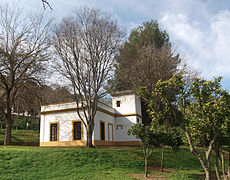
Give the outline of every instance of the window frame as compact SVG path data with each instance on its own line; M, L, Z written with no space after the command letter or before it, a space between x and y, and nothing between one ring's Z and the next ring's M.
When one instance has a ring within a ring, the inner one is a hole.
M49 122L49 142L58 142L59 140L59 122ZM57 124L57 140L56 141L52 141L51 138L51 125L53 124Z
M116 107L121 107L121 100L116 100ZM119 102L119 106L118 104Z
M105 128L106 124L105 121L101 121L100 119L100 140L105 141L106 140L105 133ZM102 133L101 126L102 122L104 125L104 134L103 132L104 136L104 139L102 139Z
M123 125L119 124L120 125L116 125L116 129L123 129Z
M73 120L72 123L72 141L82 141L83 139L83 124L81 120ZM80 122L81 124L81 139L79 140L75 140L74 137L74 123L76 122Z

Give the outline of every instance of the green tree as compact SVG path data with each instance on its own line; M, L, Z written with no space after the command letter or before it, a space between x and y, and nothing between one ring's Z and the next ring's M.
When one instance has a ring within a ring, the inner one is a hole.
M169 114L165 111L165 104L160 101L159 96L157 91L154 91L150 94L146 87L141 87L139 93L139 95L145 99L149 102L148 106L148 110L151 117L151 126L152 130L157 128L161 133L161 135L158 140L160 144L162 150L161 163L161 171L163 171L164 163L164 146L168 146L175 150L179 149L179 148L183 143L183 134L181 129L179 126L178 119L173 119L174 117ZM176 97L176 95L175 97L176 91L171 88L170 88L167 93L164 93L169 97L171 102L173 102Z
M164 150L165 146L166 146L170 147L173 151L177 151L183 143L183 133L180 127L172 127L165 125L152 125L151 129L152 128L157 129L157 131L161 132L159 133L159 137L158 141L160 142L161 150L162 150L161 153L161 172L165 171L164 170L164 158L165 160Z
M209 172L211 167L209 157L213 147L216 147L216 156L219 157L218 153L220 150L220 145L227 143L225 140L229 139L229 135L226 134L227 125L229 121L229 94L225 91L220 88L220 82L221 78L218 78L213 81L207 81L196 78L194 82L190 89L190 91L194 101L190 102L190 106L188 107L188 111L187 118L191 119L190 124L190 128L188 128L190 132L192 138L196 139L203 148L206 155L206 167ZM216 176L220 179L218 170L216 165ZM227 179L224 166L222 166L225 179ZM210 146L207 149L207 144ZM221 142L223 139L225 143Z
M116 58L117 63L114 78L109 81L108 82L107 90L112 91L133 90L137 92L141 86L145 86L150 92L154 89L156 83L159 79L164 80L169 79L172 75L172 73L177 71L177 68L181 61L178 54L173 51L169 40L169 36L166 31L162 31L159 26L158 22L156 20L152 20L142 23L144 24L132 30L127 41L124 43L123 47L119 49L119 54ZM150 124L151 119L146 111L148 103L143 99L142 99L144 122L144 124L147 120Z
M145 177L147 177L148 171L148 159L152 153L154 147L157 147L161 146L162 148L161 169L162 172L163 170L164 155L163 150L164 150L163 146L168 146L172 148L174 150L178 150L179 148L182 144L182 137L181 130L177 127L170 127L154 123L150 126L147 126L143 124L136 124L132 126L131 127L128 132L128 134L133 134L136 138L141 140L141 145L143 149L143 152L145 160Z
M192 153L197 156L206 174L206 179L211 179L211 169L210 156L214 146L218 141L218 137L220 137L220 134L224 132L223 129L226 129L229 122L229 111L228 102L229 104L228 92L222 90L220 84L221 78L216 78L215 80L211 81L202 80L198 78L195 78L192 84L188 87L183 79L182 74L178 74L166 81L159 81L156 86L155 91L160 97L164 105L165 111L162 115L163 117L166 114L172 116L174 120L176 119L180 120L178 122L185 133ZM167 94L168 89L173 89L177 92L177 96L173 97L173 98ZM196 148L202 146L203 154Z
M171 48L171 44L167 32L161 30L157 21L155 20L151 20L143 23L143 25L133 29L129 36L128 41L125 42L124 46L120 49L119 54L116 58L118 64L116 68L115 78L109 82L109 86L111 91L131 90L139 90L140 86L145 86L152 90L152 88L159 79L165 80L169 78L176 69L181 60L180 61L179 55L175 55Z
M141 145L142 147L145 160L145 177L147 177L148 173L148 159L152 153L153 149L155 146L159 146L160 144L158 140L159 138L159 134L158 134L152 130L150 126L145 126L142 124L139 123L132 126L131 127L128 131L128 135L132 134L132 135L136 137L136 138L141 140Z

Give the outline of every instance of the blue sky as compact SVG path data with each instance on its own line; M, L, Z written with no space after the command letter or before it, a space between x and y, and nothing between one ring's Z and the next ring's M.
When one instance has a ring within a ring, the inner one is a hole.
M153 19L158 20L161 28L169 33L171 41L176 49L186 61L186 62L200 72L203 78L210 79L217 76L223 76L223 88L230 90L230 0L141 0L61 0L47 0L53 8L52 14L58 19L71 13L71 10L75 7L86 5L90 7L96 7L111 12L118 20L121 26L125 27L128 35L131 29L140 25L145 21ZM42 9L42 5L41 0L7 0L8 3L14 3L19 1L21 6L27 11Z

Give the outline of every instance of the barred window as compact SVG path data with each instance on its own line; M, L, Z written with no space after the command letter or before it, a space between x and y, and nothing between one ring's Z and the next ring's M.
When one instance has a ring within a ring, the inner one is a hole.
M58 137L57 139L58 133L57 134L58 129L58 124L57 123L53 123L51 124L50 125L50 141L57 141Z
M82 130L81 126L82 128L81 123L80 121L76 121L78 122L74 122L73 125L73 140L80 140L82 139L81 135L82 137Z

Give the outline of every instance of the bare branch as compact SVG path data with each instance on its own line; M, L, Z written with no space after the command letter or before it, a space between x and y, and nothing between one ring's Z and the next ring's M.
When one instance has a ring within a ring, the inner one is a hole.
M48 2L45 0L41 0L43 4L43 8L46 9L46 5L45 7L46 4L51 10L53 10L49 3L50 2Z
M53 42L57 57L61 61L55 60L56 65L55 69L70 81L76 97L76 102L78 107L82 107L81 110L82 114L78 112L79 116L84 123L88 132L92 134L94 127L94 117L96 113L98 100L106 94L103 86L110 76L109 75L113 70L115 62L115 57L122 43L124 34L122 30L118 26L117 22L111 18L110 14L101 11L97 9L92 9L84 7L75 11L73 17L64 18L60 24L56 26L54 33Z
M10 144L12 121L11 114L13 110L15 103L16 99L19 99L20 94L19 91L25 86L26 82L35 80L39 78L45 67L43 62L48 60L50 55L49 33L49 29L51 22L50 20L46 20L44 14L35 15L31 15L26 18L23 17L20 9L14 8L10 9L10 7L6 5L6 7L0 7L0 98L4 106L3 108L6 113L6 133L5 146Z

